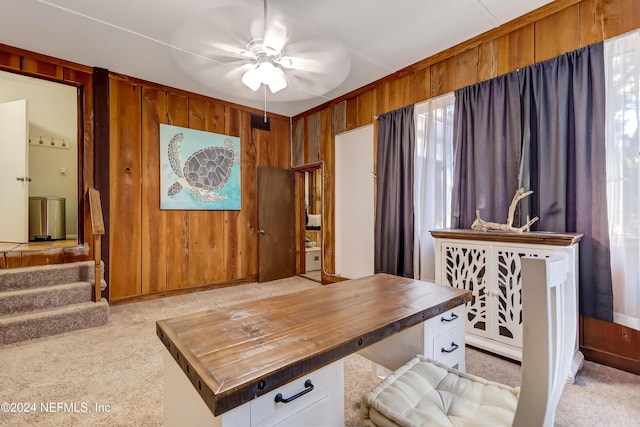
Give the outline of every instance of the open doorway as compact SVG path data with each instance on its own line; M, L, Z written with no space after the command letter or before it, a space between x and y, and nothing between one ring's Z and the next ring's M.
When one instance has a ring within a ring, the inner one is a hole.
M21 214L25 227L26 235L19 239L0 236L0 250L20 250L20 247L41 247L45 249L50 246L61 247L78 245L78 151L78 87L25 76L0 70L0 103L9 103L25 99L27 114L24 125L28 130L22 150L27 154L24 172L15 177L8 177L6 182L2 182L2 187L14 185L16 180L28 187L20 203L26 206ZM0 214L5 219L16 213L15 203L3 201L0 208ZM16 150L2 151L7 154Z
M302 217L304 221L304 242L303 271L302 276L321 283L323 247L322 213L323 203L322 191L323 185L322 170L320 166L304 171L304 213Z

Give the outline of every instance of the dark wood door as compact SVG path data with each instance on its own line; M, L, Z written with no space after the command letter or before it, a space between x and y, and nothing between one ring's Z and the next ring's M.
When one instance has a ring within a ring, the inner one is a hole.
M258 256L258 281L263 282L288 277L295 275L295 199L294 172L289 170L266 167L258 167L258 225L259 229Z

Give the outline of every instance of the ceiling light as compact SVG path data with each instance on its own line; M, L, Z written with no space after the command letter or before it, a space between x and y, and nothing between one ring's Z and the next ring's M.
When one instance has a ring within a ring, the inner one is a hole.
M253 91L256 91L260 88L261 84L265 84L273 94L287 87L287 82L284 73L280 67L273 64L272 59L264 55L258 62L257 65L251 68L244 73L242 77L242 82Z

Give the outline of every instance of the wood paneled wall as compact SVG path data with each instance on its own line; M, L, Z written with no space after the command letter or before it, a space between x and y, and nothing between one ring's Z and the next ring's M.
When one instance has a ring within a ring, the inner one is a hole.
M78 193L86 195L88 188L94 184L94 175L93 98L93 68L1 44L0 44L0 70L11 72L73 86L78 89L78 110L79 114L78 127L78 170L80 174L78 178ZM0 268L12 268L90 260L92 256L92 244L88 197L81 200L66 203L78 203L78 218L83 219L83 224L79 226L78 231L79 246L67 248L56 248L45 250L36 250L0 252Z
M323 282L339 280L329 274L335 272L334 239L334 154L335 134L372 123L375 116L411 104L423 101L515 70L624 33L640 27L640 2L633 0L559 0L504 25L419 62L369 85L295 117L293 125L293 157L296 166L304 167L305 161L322 161L325 173L323 223L325 244L324 259L328 274L323 274ZM582 330L581 344L588 358L640 374L640 333L634 330L584 317L581 321ZM320 153L320 159L314 159L315 153ZM320 150L316 147L319 140L321 144Z
M110 80L110 200L110 273L111 301L187 288L209 287L254 280L258 272L257 235L257 166L265 166L290 169L289 118L271 115L271 131L250 129L250 109L193 94L186 93L111 73ZM238 211L206 211L160 210L160 192L159 127L161 123L241 137L241 165L242 209Z

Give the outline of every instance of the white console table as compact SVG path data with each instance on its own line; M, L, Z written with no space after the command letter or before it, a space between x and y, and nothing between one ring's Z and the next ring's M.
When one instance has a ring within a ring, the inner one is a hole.
M164 399L165 426L265 427L270 426L343 426L344 420L343 357L437 317L446 316L470 300L470 292L427 282L384 274L378 274L289 294L211 310L157 322L157 334L166 347L164 370ZM444 326L437 338L448 344L447 331L452 330Z
M518 361L522 361L522 325L521 269L520 258L524 256L547 257L554 253L563 253L567 258L568 268L566 318L576 320L569 325L571 339L575 339L575 353L568 381L572 382L575 375L582 365L584 358L578 347L578 250L582 235L573 233L530 232L520 233L491 231L487 232L455 229L430 231L435 240L436 282L472 292L472 299L466 308L466 343Z

